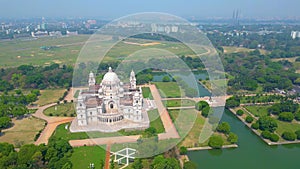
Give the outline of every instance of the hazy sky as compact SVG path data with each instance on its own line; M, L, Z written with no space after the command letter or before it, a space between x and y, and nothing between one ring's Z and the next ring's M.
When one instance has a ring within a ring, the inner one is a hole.
M129 14L140 12L164 12L184 17L189 17L193 16L200 17L231 17L234 9L241 9L243 17L300 17L300 0L204 0L206 1L198 0L0 0L0 17L39 17L43 16L48 17L102 17L112 19Z

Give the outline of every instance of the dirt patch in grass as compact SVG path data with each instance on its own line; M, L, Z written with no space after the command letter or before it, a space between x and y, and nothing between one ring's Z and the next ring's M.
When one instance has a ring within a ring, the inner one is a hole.
M8 129L2 130L3 133L0 137L0 142L7 142L13 144L18 147L24 144L29 144L34 143L34 138L37 133L44 128L45 122L39 119L32 117L28 117L30 118L24 118L20 120L13 119L12 121L14 125L10 128Z

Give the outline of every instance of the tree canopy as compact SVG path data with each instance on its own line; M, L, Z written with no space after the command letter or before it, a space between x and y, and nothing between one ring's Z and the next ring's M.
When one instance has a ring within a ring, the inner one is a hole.
M276 121L276 120L271 117L267 116L262 116L264 117L260 117L258 121L259 127L260 130L264 131L268 130L267 131L273 132L277 129L278 125Z
M218 149L222 148L222 147L224 143L223 138L220 136L211 136L209 140L208 145L213 148Z

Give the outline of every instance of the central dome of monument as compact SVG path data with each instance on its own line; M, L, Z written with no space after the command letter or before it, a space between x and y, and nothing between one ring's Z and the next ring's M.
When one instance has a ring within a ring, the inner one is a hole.
M103 78L102 83L107 84L115 84L120 82L120 81L116 73L113 72L111 67L109 67L109 71L105 74Z

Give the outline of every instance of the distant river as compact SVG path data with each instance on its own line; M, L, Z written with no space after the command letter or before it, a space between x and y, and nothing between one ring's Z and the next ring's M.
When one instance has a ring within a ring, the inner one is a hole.
M269 146L265 143L241 122L234 116L230 112L226 111L223 115L222 120L230 123L232 131L238 135L239 139L238 148L233 149L215 150L197 151L188 153L189 159L196 163L197 163L199 169L300 169L300 144L277 146Z

